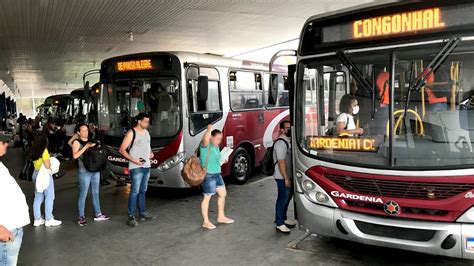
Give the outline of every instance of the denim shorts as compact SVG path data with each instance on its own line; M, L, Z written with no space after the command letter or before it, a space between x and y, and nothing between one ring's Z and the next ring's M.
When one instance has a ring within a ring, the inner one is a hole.
M205 178L202 184L201 185L203 194L207 196L211 196L216 194L216 188L225 187L225 184L222 177L220 173L216 174L212 174L208 173Z

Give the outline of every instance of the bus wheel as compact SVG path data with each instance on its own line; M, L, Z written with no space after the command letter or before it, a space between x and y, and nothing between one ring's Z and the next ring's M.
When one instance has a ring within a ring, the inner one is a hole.
M242 148L238 148L235 152L232 161L232 177L234 181L238 184L245 184L249 178L251 173L251 160L249 155L246 149Z

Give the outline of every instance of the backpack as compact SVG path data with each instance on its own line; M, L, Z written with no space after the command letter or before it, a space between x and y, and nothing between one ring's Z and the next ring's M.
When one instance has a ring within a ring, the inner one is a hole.
M126 151L129 153L131 149L132 148L136 137L136 133L134 128L133 127L130 129L132 132L132 140L129 146Z
M337 129L336 127L338 126L334 126L330 128L329 128L326 133L326 136L337 136ZM344 129L347 129L349 121L349 117L347 114L347 118L346 123ZM337 118L336 120L336 125L337 123ZM339 114L338 118L340 116Z
M34 165L32 160L28 159L27 159L24 166L23 167L21 173L20 171L19 179L25 181L32 181L32 178L34 170Z
M86 151L83 154L81 159L86 170L90 171L91 172L96 172L101 171L105 169L107 165L107 154L105 150L101 145L97 144L96 146L90 148ZM76 140L78 141L84 146L88 143L80 140Z
M278 162L275 162L273 157L274 147L275 143L282 139L286 145L287 149L289 149L289 145L288 145L287 141L282 138L278 138L273 144L271 147L267 148L263 159L261 162L262 173L266 175L267 176L273 176L275 171L275 166Z

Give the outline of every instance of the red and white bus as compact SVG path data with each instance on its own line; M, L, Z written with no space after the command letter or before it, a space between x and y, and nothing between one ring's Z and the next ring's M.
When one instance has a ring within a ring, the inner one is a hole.
M279 72L270 74L267 64L238 60L212 55L184 52L158 52L122 56L104 60L101 66L100 75L101 89L98 104L98 120L100 140L107 146L109 167L112 176L118 180L128 180L128 162L117 152L124 135L130 126L132 114L132 88L138 87L140 91L139 100L143 102L150 117L151 124L150 129L152 149L155 155L152 161L151 177L149 182L150 186L177 188L187 187L181 176L183 162L193 154L197 148L208 124L214 124L216 129L221 129L224 135L223 147L235 149L228 162L223 167L223 176L230 176L238 183L245 183L251 175L253 169L259 165L268 146L272 145L272 139L277 135L279 122L289 117L289 94L287 88L286 67L280 67ZM268 90L271 82L274 89Z
M361 243L462 258L474 259L474 18L474 4L470 1L406 1L379 5L370 5L312 17L304 24L297 53L293 122L293 143L296 214L302 229L324 236L340 238ZM345 136L329 134L340 114L339 101L345 94L352 94L358 101L360 112L353 116L356 126L365 130L361 135Z

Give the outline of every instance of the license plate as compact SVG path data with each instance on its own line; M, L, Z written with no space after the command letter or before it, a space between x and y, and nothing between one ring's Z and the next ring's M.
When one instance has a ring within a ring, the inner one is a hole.
M474 238L466 238L466 249L469 251L474 251Z

